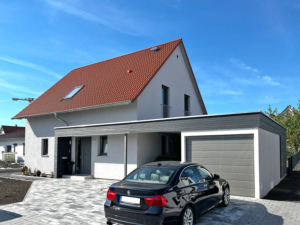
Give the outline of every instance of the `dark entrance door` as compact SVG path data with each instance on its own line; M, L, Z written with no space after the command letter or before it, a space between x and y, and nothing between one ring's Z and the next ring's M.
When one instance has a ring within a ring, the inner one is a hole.
M80 174L91 174L91 137L85 137L83 138L77 138L76 155L76 171Z
M59 137L58 139L57 156L58 154L57 163L57 177L60 178L64 175L68 174L68 167L67 162L70 161L71 161L71 137Z

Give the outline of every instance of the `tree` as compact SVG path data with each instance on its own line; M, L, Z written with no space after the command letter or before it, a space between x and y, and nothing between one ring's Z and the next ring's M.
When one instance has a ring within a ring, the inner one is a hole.
M286 112L278 113L277 108L274 109L276 110L272 110L270 104L268 109L265 113L272 118L282 125L287 129L286 133L287 143L286 141L287 149L287 156L288 158L297 153L299 149L300 141L300 99L297 108L293 107L292 112Z

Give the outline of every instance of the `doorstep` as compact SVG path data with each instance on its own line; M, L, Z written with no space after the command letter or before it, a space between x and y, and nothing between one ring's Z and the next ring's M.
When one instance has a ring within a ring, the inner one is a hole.
M66 179L79 180L84 180L93 179L93 176L88 174L77 174L75 175L62 175L62 178Z

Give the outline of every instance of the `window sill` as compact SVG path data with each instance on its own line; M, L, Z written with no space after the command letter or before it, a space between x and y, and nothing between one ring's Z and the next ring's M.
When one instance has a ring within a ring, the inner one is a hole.
M49 155L41 155L41 157L49 157Z
M97 155L97 157L109 157L106 155Z

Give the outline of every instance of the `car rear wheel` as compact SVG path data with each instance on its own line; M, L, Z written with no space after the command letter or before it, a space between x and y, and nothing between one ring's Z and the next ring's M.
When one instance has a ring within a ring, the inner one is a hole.
M184 225L193 225L194 223L194 214L193 210L191 206L187 206L184 210L181 217L181 224Z
M230 201L230 191L228 187L229 186L227 186L224 191L221 205L224 207L228 206Z

